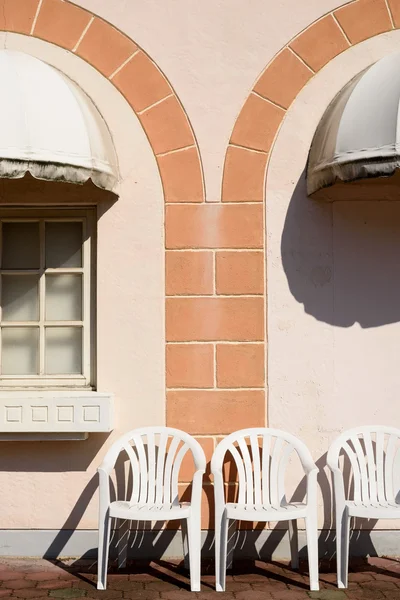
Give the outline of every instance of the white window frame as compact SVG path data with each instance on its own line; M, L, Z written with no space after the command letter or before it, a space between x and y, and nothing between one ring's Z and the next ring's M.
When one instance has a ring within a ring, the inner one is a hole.
M94 355L95 317L94 313L95 267L94 251L95 247L95 210L69 207L34 208L23 207L16 209L6 209L0 208L0 252L2 252L2 223L7 222L39 222L40 232L40 268L23 270L0 269L0 274L39 274L39 321L2 321L1 314L1 287L2 277L0 277L0 390L31 389L60 389L90 390L94 389ZM83 331L82 338L82 374L45 375L45 350L44 339L46 323L56 326L81 326ZM39 375L1 375L1 330L5 327L39 327ZM82 273L83 280L82 291L83 296L82 305L82 321L45 321L45 275L49 273L71 274ZM45 268L45 222L63 222L77 221L82 222L83 239L82 250L82 267L70 268Z

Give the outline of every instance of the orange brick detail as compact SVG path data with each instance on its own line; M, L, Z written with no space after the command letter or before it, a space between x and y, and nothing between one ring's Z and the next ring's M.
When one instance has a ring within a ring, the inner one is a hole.
M39 0L2 0L0 12L0 29L13 32L25 34L29 34L32 27L38 6Z
M162 73L148 56L140 50L113 78L113 82L129 102L135 111L141 111L153 104L161 100L172 93L172 89Z
M234 202L249 201L257 201L262 202L264 195L264 181L267 159L267 154L254 151L239 147L229 146L227 151L222 191L222 201Z
M196 298L166 298L166 341L264 341L264 305L262 297L234 298L227 298L200 297Z
M203 177L197 148L191 148L181 151L157 157L157 160L163 182L165 202L201 202L204 200Z
M391 12L394 24L396 28L400 28L400 0L388 0L389 7Z
M35 36L63 47L67 49L72 50L79 40L84 30L90 21L92 14L85 10L69 2L64 2L60 0L43 0L34 31ZM106 48L102 51L106 52Z
M212 252L166 251L166 295L195 295L212 294L214 285L214 277L213 256Z
M186 147L195 145L195 141L186 116L176 97L170 97L146 111L139 116L141 122L151 142L154 153L159 154Z
M231 143L237 145L266 152L270 150L277 131L282 121L285 114L284 110L252 93L251 93L245 103L235 124L231 138Z
M166 386L172 388L211 388L214 384L214 347L210 344L167 344L166 349Z
M296 38L290 45L299 56L316 72L320 69L341 52L347 49L349 45L345 37L332 16L328 15L313 24Z
M177 204L166 206L166 248L262 248L264 236L263 231L263 204L235 204L225 205L221 204L181 205Z
M263 390L237 390L233 391L217 390L184 390L180 391L167 391L167 425L185 430L192 434L209 434L228 433L243 428L264 426L265 420L265 395Z
M137 48L136 44L126 36L106 22L99 18L95 18L80 43L77 50L77 54L94 66L108 78Z
M179 474L179 482L191 482L193 478L195 467L191 452L189 450L185 456L182 462L181 467ZM196 438L198 443L200 444L205 454L207 462L207 467L205 476L204 481L209 480L210 468L210 462L213 454L214 448L214 438L208 437L200 438Z
M255 91L262 96L269 99L283 107L288 108L299 92L313 75L312 71L305 66L290 50L286 48L279 54L275 58L258 80L254 88Z
M265 356L263 344L217 344L217 386L221 388L263 387L265 383Z
M263 252L240 252L231 251L227 252L216 252L216 290L217 294L263 294L264 290L264 257Z
M358 0L358 1L337 10L334 13L343 29L353 45L378 34L391 30L392 26L385 0Z

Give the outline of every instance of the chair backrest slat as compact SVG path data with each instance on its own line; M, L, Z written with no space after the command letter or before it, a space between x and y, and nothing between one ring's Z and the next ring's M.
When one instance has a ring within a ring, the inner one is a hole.
M246 500L246 474L244 466L242 460L241 456L235 446L232 445L229 450L235 462L238 474L239 491L238 496L238 500L239 504L245 504Z
M132 447L129 443L124 443L123 447L129 458L131 463L133 472L139 472L139 463L138 458ZM132 492L130 500L131 502L136 504L139 500L140 486L140 479L137 477L133 477L132 488Z
M354 495L354 500L357 504L361 504L361 473L357 458L355 453L349 445L347 441L343 443L343 448L347 455L349 459L352 469L353 473Z
M282 438L276 438L271 457L270 476L270 501L272 506L277 506L279 503L278 491L279 471L279 466L281 458L281 453L283 446L284 442Z
M174 438L171 442L169 449L165 467L164 480L164 503L168 504L172 503L172 493L171 484L173 465L178 447L181 441L177 438Z
M260 448L258 438L256 435L252 434L250 437L251 454L253 459L253 475L254 497L254 504L258 507L262 507L261 490L261 484L262 478L261 473L260 452Z
M385 502L386 498L385 494L384 469L384 445L385 437L383 431L377 431L376 436L376 461L377 483L377 492L378 502L382 504Z
M396 449L396 438L394 435L390 435L387 446L386 454L385 467L385 479L386 483L385 488L386 494L386 499L388 503L394 503L393 484L393 470L394 460Z
M155 437L153 432L149 432L146 437L147 437L147 446L148 468L148 490L147 503L155 503L155 494L156 488L155 489L156 478L156 454Z
M265 435L263 440L262 451L262 502L264 507L266 508L270 507L270 492L269 488L270 474L270 454L271 438L269 435Z
M238 443L241 453L243 462L245 469L245 483L244 487L245 491L245 504L254 504L254 486L253 479L252 462L250 454L248 447L244 438L238 439Z
M373 447L371 435L369 435L364 437L365 448L366 452L367 462L367 468L369 488L369 498L372 504L376 505L377 501L377 481L376 462Z
M282 453L281 459L279 467L278 484L278 504L280 505L286 502L285 489L285 475L289 459L293 451L293 447L289 445L286 445Z
M358 463L361 475L361 501L363 504L367 504L369 500L368 474L367 472L365 460L365 455L359 439L356 435L351 437L351 441L355 450Z
M172 503L176 505L179 503L178 489L179 473L180 468L184 457L189 448L187 444L183 444L179 449L174 462L172 471L171 484L171 493Z
M156 481L156 496L155 501L157 505L161 505L163 503L164 491L164 473L166 458L166 454L168 438L168 433L165 431L160 434L158 450L157 468Z
M132 438L133 443L137 450L139 461L139 473L133 473L133 476L140 476L140 485L139 504L146 504L147 500L148 490L148 471L147 458L143 441L142 436L136 435Z

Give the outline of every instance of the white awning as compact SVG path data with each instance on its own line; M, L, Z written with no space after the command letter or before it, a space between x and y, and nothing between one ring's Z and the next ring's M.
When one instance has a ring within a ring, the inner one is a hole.
M310 195L325 187L333 185L337 180L345 182L368 178L392 175L400 166L400 54L395 53L382 59L357 76L338 94L326 111L318 126L311 147L307 171L307 190Z
M112 191L117 181L117 161L111 135L104 120L91 100L76 84L58 70L36 58L20 51L0 50L0 178L21 178L28 172L37 179L64 181L83 185L90 178L98 187Z

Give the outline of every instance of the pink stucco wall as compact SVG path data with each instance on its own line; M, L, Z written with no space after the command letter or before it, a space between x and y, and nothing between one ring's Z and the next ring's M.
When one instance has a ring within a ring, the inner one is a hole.
M306 198L303 172L313 132L329 101L353 75L398 46L399 32L392 32L360 44L333 60L307 85L287 114L272 154L267 187L266 213L268 318L268 424L295 433L307 443L320 466L330 441L342 428L369 421L394 423L399 416L397 351L399 282L396 269L399 255L398 234L400 211L395 204L317 205ZM115 392L118 424L109 439L97 433L84 442L34 443L3 443L0 461L0 484L5 493L0 528L96 528L95 470L112 438L136 426L165 422L165 371L163 195L155 159L137 119L123 98L102 76L78 58L45 42L11 34L0 37L0 45L27 51L57 66L80 84L97 104L113 133L121 169L120 201L103 213L99 221L98 323L100 343L98 349L98 390ZM82 0L76 3L100 15L136 41L163 70L181 101L193 127L201 153L208 201L220 201L224 155L235 120L259 73L286 42L325 13L343 4L342 0L284 0L278 3L272 0L198 2L181 0L134 3L124 0ZM364 303L371 285L381 292L368 304ZM380 265L384 264L388 277L382 282ZM320 525L324 516L321 502Z

